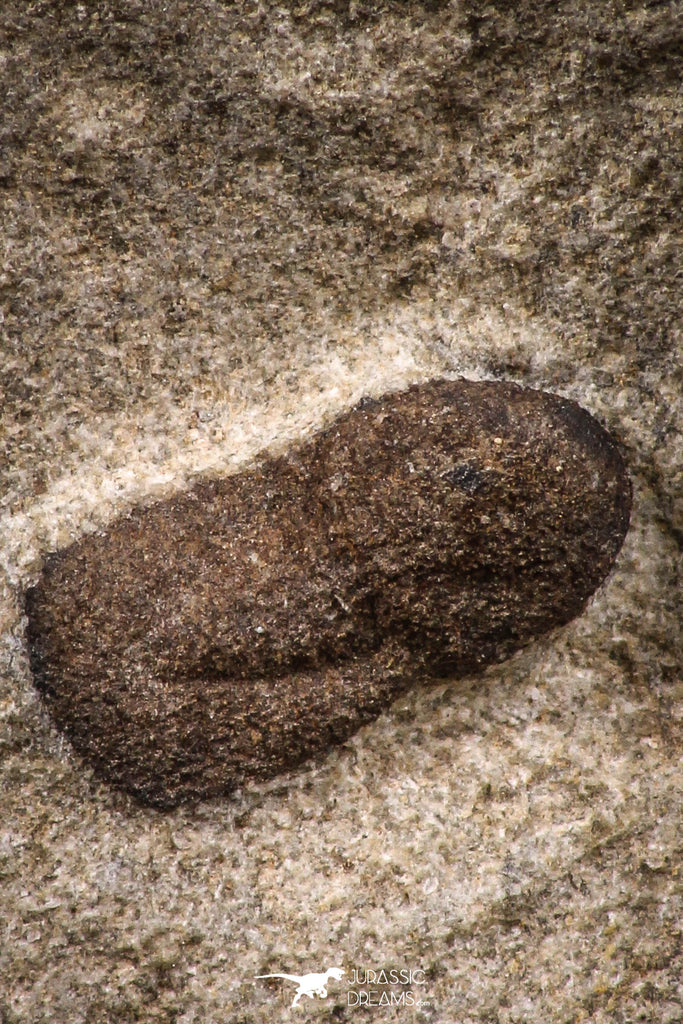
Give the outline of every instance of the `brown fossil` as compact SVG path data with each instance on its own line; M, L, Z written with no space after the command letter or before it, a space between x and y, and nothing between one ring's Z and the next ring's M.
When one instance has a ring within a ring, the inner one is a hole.
M202 481L187 492L129 513L102 534L88 536L49 558L39 584L27 592L28 635L33 673L59 726L100 775L152 805L164 807L228 792L248 777L269 778L340 742L381 711L416 679L470 673L504 658L542 633L575 617L610 570L628 527L632 490L615 442L588 413L570 400L505 383L438 380L360 404L289 455L266 459L240 475Z

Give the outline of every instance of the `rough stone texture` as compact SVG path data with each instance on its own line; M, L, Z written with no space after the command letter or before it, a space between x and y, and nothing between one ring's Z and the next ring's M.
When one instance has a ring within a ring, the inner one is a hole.
M597 422L572 401L507 384L436 381L362 404L305 446L240 475L202 483L182 495L130 513L102 534L88 537L51 559L43 580L27 593L28 639L34 676L49 699L56 720L100 774L158 807L229 793L247 778L267 779L344 740L404 692L415 677L461 677L507 657L532 639L578 615L612 566L628 527L632 487L617 448Z
M263 4L214 0L75 3L0 4L0 310L0 666L0 921L0 1016L9 1022L259 1022L289 1015L289 992L255 974L390 966L426 969L429 1007L363 1011L348 1006L344 984L294 1014L326 1020L456 1021L460 1024L679 1021L682 1001L681 546L683 536L680 299L680 7L673 3L424 2ZM197 474L239 472L265 447L275 456L302 442L360 399L429 378L459 375L512 380L576 399L625 444L634 484L633 522L612 576L579 619L479 677L413 689L321 764L284 782L251 783L227 801L159 815L90 778L43 711L29 672L22 593L40 577L42 560L136 506L178 493Z

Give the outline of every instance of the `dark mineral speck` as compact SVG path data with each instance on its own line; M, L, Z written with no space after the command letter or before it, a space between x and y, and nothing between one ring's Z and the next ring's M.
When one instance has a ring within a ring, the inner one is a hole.
M33 672L57 723L102 777L160 808L227 793L247 778L270 778L343 741L418 679L478 671L577 615L609 572L628 528L632 486L615 442L590 415L570 400L509 384L435 381L358 405L289 456L266 459L246 473L198 483L192 490L121 517L103 535L89 536L49 558L41 581L27 593L28 635Z
M470 494L474 494L481 490L485 485L486 481L486 473L476 466L465 463L456 466L452 469L446 470L443 474L443 480L452 486L457 487Z

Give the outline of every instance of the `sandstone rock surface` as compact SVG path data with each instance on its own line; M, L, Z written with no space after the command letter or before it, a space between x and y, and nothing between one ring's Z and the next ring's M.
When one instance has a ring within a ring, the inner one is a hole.
M680 1022L683 973L681 839L683 712L683 367L681 333L681 17L676 0L558 0L309 0L287 5L245 0L40 0L0 4L0 915L0 1019L8 1024L81 1022L180 1024L232 1020L252 1024L286 1015L291 998L253 977L277 970L302 975L334 963L348 971L314 1015L354 1020L347 990L353 967L425 969L422 1004L381 1011L391 1024L544 1024ZM630 528L610 578L576 619L481 673L413 688L329 755L267 782L249 781L231 796L160 813L96 778L45 710L29 663L23 594L39 583L45 557L113 524L132 509L179 495L201 477L246 473L260 451L284 455L359 402L426 380L460 375L473 380L505 380L575 399L622 444L635 491Z

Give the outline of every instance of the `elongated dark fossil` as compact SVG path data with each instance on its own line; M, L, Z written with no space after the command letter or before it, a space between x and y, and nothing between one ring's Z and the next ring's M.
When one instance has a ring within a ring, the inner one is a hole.
M123 516L102 534L88 536L48 558L39 584L27 592L28 636L33 673L58 725L101 776L160 808L226 793L247 778L268 779L343 741L417 680L476 672L579 614L614 562L628 528L632 486L616 444L593 417L571 400L505 383L437 380L362 403L285 457L267 458L242 474L202 481L186 492Z

